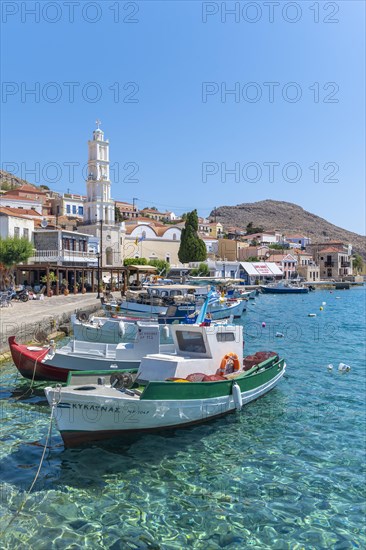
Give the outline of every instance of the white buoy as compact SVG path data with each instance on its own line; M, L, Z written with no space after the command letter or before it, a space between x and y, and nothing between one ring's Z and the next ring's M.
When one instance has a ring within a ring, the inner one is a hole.
M352 368L348 365L343 363L339 363L338 370L341 372L349 372L351 369Z
M316 314L314 313L310 313L309 312L308 317L316 317Z
M241 392L239 385L235 382L234 383L232 389L232 393L235 406L236 410L240 411L242 407L243 404Z
M322 301L322 306L325 306L326 304L325 300L323 303Z
M169 331L169 327L166 325L162 327L163 336L166 338L168 338L170 333Z
M333 369L333 365L332 364L328 364L327 369L330 371L334 370Z
M284 336L284 334L280 332L276 332L276 335L275 336L279 338L285 337Z

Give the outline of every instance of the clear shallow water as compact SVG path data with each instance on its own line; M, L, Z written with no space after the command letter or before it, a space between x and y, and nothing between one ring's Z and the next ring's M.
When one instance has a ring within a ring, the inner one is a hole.
M55 427L39 478L23 509L2 537L2 548L60 549L73 548L114 549L239 548L308 549L330 548L340 550L366 547L365 512L365 287L348 291L317 291L304 296L261 295L253 304L251 300L243 317L247 354L260 349L276 350L287 358L287 374L275 390L257 401L246 406L241 413L166 436L148 435L128 444L113 443L81 449L65 450ZM49 423L49 410L40 384L31 395L23 395L30 383L16 376L15 368L9 364L2 368L1 386L2 414L0 457L1 497L0 503L1 529L5 528L33 481L41 456ZM340 374L337 369L339 361L352 365L350 373ZM334 365L333 373L326 370L329 363ZM275 338L276 332L283 332L284 338ZM317 318L309 318L307 313L317 313ZM318 310L324 300L324 311Z

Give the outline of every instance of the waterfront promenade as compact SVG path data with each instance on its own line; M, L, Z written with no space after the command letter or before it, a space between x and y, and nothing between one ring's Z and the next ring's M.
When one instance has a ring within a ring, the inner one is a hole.
M54 332L61 325L68 322L72 313L76 310L82 310L91 313L100 309L100 301L96 299L96 293L89 294L71 294L67 296L55 296L41 300L31 300L25 303L13 301L9 307L0 309L0 352L3 353L9 350L7 340L10 335L16 335L18 341L25 342L32 340L35 332L40 329L44 330L48 334Z

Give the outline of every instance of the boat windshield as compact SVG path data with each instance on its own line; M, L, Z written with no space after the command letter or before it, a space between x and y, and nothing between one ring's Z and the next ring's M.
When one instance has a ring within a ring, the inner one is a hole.
M206 353L206 347L201 333L190 331L177 331L176 333L179 349L179 350L184 352L199 353Z

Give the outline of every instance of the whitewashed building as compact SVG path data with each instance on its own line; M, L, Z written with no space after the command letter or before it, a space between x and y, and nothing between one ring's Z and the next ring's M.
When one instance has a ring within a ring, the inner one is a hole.
M0 237L3 238L13 237L21 238L25 238L31 242L34 230L34 218L33 218L21 213L21 211L17 212L16 209L0 208Z

